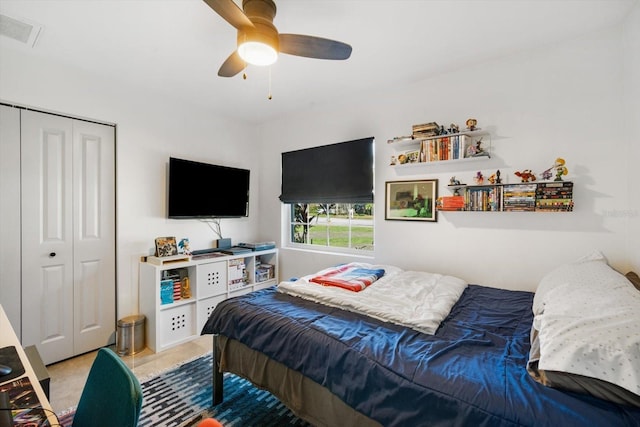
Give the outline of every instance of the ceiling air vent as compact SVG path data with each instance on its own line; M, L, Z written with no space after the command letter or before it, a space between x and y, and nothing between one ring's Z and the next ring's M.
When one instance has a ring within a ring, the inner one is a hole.
M13 39L29 46L34 47L42 27L41 25L28 22L23 19L19 20L5 15L0 14L0 35Z

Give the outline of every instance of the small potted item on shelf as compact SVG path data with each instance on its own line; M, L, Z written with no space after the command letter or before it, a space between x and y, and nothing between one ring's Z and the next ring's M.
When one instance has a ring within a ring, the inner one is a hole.
M536 180L536 176L530 169L526 169L522 171L516 171L514 174L520 178L522 183L525 183Z

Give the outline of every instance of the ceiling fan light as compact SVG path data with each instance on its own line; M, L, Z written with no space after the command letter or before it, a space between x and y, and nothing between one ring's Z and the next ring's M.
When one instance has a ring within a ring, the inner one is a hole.
M250 64L258 66L265 66L270 65L276 62L278 55L277 51L272 47L265 43L253 41L248 41L241 44L238 48L238 53L244 61Z

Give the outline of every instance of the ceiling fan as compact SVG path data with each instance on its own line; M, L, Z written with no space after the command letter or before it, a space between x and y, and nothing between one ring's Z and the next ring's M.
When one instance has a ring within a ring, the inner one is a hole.
M351 46L341 42L313 36L296 34L280 34L273 24L273 20L276 14L276 6L272 0L242 0L242 10L231 0L202 0L208 5L219 15L237 29L237 49L227 58L218 71L218 75L222 77L230 77L234 76L246 68L247 63L255 65L269 65L275 62L279 53L283 53L317 59L344 60L349 58L352 50Z

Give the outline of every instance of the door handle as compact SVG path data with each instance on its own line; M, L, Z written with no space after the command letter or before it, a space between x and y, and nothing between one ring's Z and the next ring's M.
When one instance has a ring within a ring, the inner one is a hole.
M55 257L56 255L56 253L54 252L50 252L49 255L49 257Z

